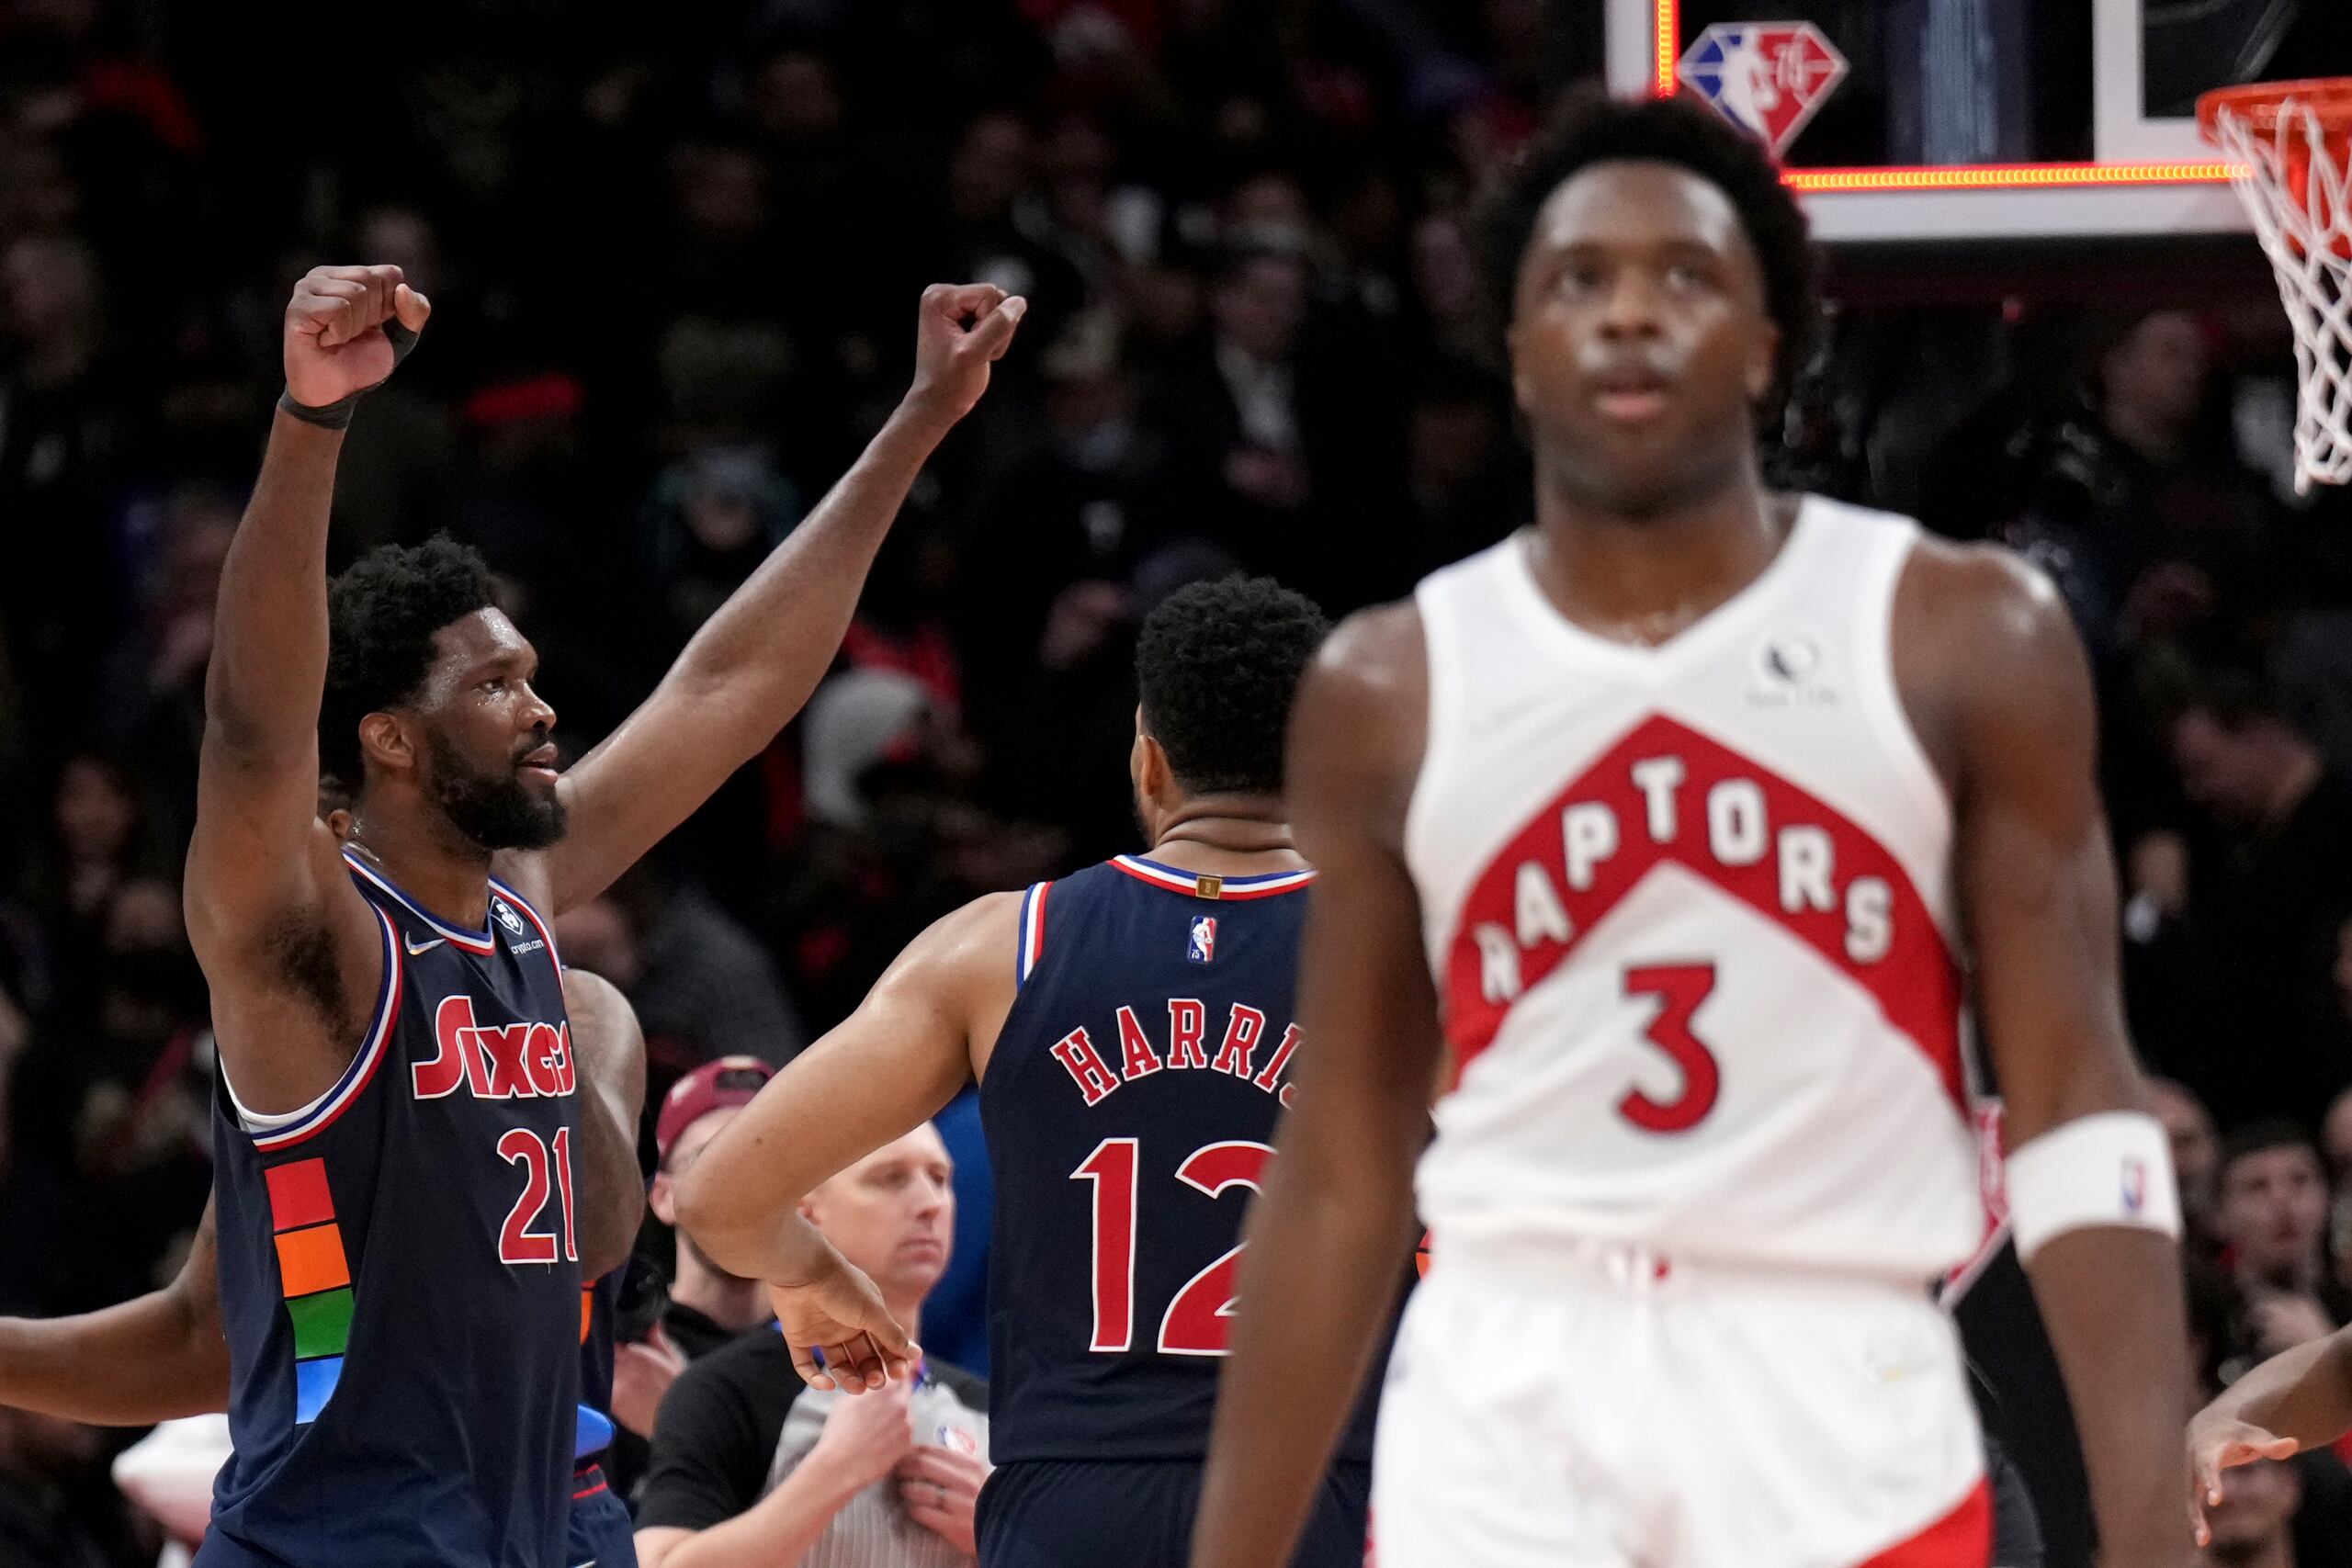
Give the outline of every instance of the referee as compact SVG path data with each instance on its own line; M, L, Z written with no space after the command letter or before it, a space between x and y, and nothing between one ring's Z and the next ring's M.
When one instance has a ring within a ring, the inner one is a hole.
M695 1362L678 1379L661 1406L635 1538L642 1568L765 1568L794 1562L805 1568L960 1568L974 1562L974 1507L989 1471L985 1383L934 1359L917 1377L855 1398L806 1387L780 1336L756 1331ZM896 1319L915 1333L922 1304L947 1264L954 1218L951 1163L937 1132L926 1123L834 1177L808 1198L806 1213L818 1229L876 1284Z

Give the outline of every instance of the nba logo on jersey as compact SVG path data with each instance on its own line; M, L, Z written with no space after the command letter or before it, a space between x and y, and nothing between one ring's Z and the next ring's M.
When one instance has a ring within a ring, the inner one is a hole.
M1729 121L1764 141L1776 158L1788 147L1848 73L1847 61L1813 23L1724 23L1709 26L1683 56L1677 76Z
M1193 918L1191 923L1186 956L1193 963L1207 964L1214 959L1217 920L1213 916L1198 916Z
M2121 1195L2125 1211L2129 1214L2137 1214L2142 1212L2146 1199L2147 1174L2144 1163L2136 1157L2125 1160L2122 1171Z

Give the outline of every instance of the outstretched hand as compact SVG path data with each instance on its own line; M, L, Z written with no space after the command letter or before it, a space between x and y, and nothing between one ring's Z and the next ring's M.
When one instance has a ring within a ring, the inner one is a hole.
M2200 1414L2189 1424L2187 1438L2192 1478L2191 1513L2196 1540L2200 1546L2210 1543L2210 1531L2204 1517L2205 1508L2223 1501L2223 1471L2264 1460L2282 1461L2293 1456L2300 1449L2294 1438L2280 1437L2251 1423L2209 1410Z
M413 333L422 332L431 312L431 301L406 283L398 265L315 267L300 281L285 315L283 348L288 389L295 402L321 409L380 384L391 375L398 357L385 324L396 321Z
M828 1247L819 1267L804 1281L769 1284L770 1299L797 1371L812 1388L857 1394L909 1377L921 1352L890 1314L869 1278Z
M916 371L906 401L952 424L975 408L989 384L991 364L1004 354L1027 307L1025 299L988 284L933 285L922 292L919 320Z

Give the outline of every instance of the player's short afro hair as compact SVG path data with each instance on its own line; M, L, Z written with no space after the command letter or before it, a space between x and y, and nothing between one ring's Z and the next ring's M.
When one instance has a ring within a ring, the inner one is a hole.
M1783 394L1810 357L1818 312L1816 261L1806 218L1762 144L1691 97L1618 99L1595 90L1573 94L1512 165L1485 203L1480 238L1489 310L1498 333L1512 320L1520 268L1544 204L1560 186L1590 164L1617 161L1657 162L1684 168L1722 190L1736 211L1760 267L1767 313L1780 329L1775 389Z
M1265 577L1232 576L1186 586L1159 604L1142 623L1136 651L1138 691L1145 726L1164 750L1179 784L1194 794L1280 794L1283 785L1284 739L1290 707L1304 670L1330 628L1315 603Z
M347 567L329 585L329 662L319 721L321 772L355 795L364 781L357 726L367 715L413 698L435 659L434 634L457 620L497 603L494 579L483 558L472 548L439 535L420 546L381 546Z

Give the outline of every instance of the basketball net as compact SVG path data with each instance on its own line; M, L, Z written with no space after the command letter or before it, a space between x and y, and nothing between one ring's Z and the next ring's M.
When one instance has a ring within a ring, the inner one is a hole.
M2268 84L2219 90L2199 99L2199 117L2205 132L2234 166L2235 183L2269 260L2295 336L2299 379L2295 440L2297 491L2305 494L2313 483L2352 483L2352 78L2341 81Z

